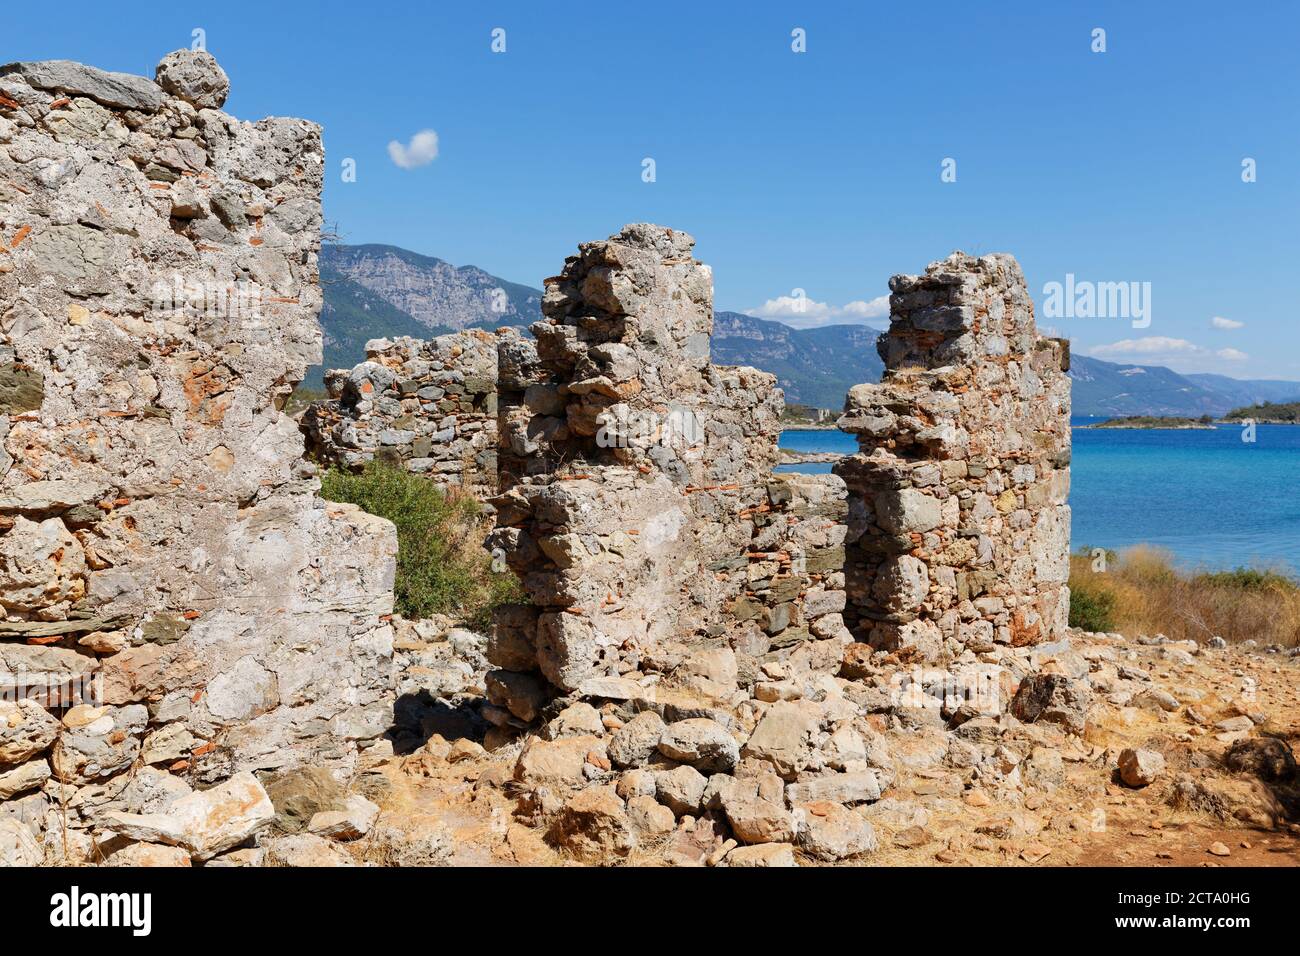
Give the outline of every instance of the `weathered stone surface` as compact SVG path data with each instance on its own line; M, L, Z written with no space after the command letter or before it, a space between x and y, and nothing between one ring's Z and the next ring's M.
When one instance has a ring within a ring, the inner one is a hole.
M656 798L678 816L698 813L702 805L702 800L708 779L691 766L680 766L671 770L659 772L656 776Z
M656 751L664 733L666 725L660 716L655 711L644 711L636 716L613 734L608 744L608 755L615 766L622 768L643 766Z
M274 827L281 832L295 833L305 829L314 817L323 812L345 810L347 793L328 769L317 767L301 767L276 774L268 775L263 783L275 810Z
M140 753L141 738L148 721L148 710L140 704L125 707L75 708L64 718L64 728L52 750L51 761L55 776L65 782L86 783L112 776L128 768ZM69 720L75 713L81 718L74 723Z
M241 772L218 786L177 799L164 813L145 814L109 813L104 821L107 828L131 839L182 847L196 860L203 861L237 845L271 823L275 816L275 809L267 793L250 772Z
M1048 673L1037 673L1024 678L1010 706L1011 712L1026 723L1041 721L1058 724L1071 733L1082 735L1086 727L1088 711L1091 705L1091 695L1086 682L1074 680L1062 674Z
M156 84L142 77L121 73L109 72L68 60L12 63L0 66L0 77L20 78L34 88L88 97L108 107L152 113L160 109L165 99L163 92Z
M1068 612L1070 381L1065 373L1069 351L1061 341L1040 337L1034 324L1033 305L1018 264L1008 255L971 256L955 253L918 276L900 275L891 278L891 325L877 346L886 365L882 382L851 388L839 426L856 435L861 451L834 466L850 491L845 565L846 623L857 638L885 651L902 650L929 662L958 657L965 648L986 652L996 644L1020 646L1051 640L1067 627Z
M668 724L664 729L657 746L659 752L670 759L689 764L706 773L729 772L739 759L739 745L727 730L712 720L705 718L694 718Z
M730 867L793 867L797 866L794 856L794 847L787 843L765 843L748 846L739 846L731 850L724 859L724 865Z
M103 499L108 490L107 484L75 479L33 481L16 487L0 497L0 512L19 512L25 514L37 514L54 511L65 511L75 507L93 504Z
M345 841L358 839L368 834L379 817L380 807L359 794L347 794L344 810L325 810L314 814L308 824L308 831L332 839Z
M818 859L831 862L874 851L877 847L877 839L871 823L864 817L838 804L821 801L796 805L796 809L802 816L798 842L805 852Z
M626 855L635 845L636 839L622 801L611 786L594 786L581 791L568 799L548 833L548 839L581 860L595 862Z
M0 771L0 800L8 800L14 797L40 788L51 775L49 764L43 759L29 761L7 771Z
M40 865L44 859L44 853L31 828L18 820L10 818L0 818L0 867L32 867Z
M755 796L736 795L723 798L722 807L736 838L745 844L772 843L787 843L793 841L796 835L794 818L783 802L765 800Z
M528 786L573 787L580 786L585 780L583 767L586 763L587 754L595 750L603 751L604 744L599 738L579 736L555 741L545 741L538 738L531 738L521 752L514 771L514 779L521 784Z
M189 103L197 109L220 109L224 104L229 91L229 79L214 57L205 51L182 49L169 54L162 59L156 68L155 81L167 93Z
M789 784L786 789L787 800L793 805L805 803L832 802L840 804L853 804L873 801L880 798L882 787L879 771L874 770L849 772L803 777L798 782Z
M675 826L675 816L671 809L661 804L652 795L638 795L627 798L627 814L632 827L638 837L651 839L671 833Z
M806 767L811 755L811 736L817 728L804 709L795 704L778 702L768 709L744 745L743 755L770 763L779 775L792 780L798 772Z
M21 763L43 752L55 741L60 729L60 723L55 717L34 701L22 700L15 702L0 699L0 767L10 766Z
M1122 781L1130 787L1145 787L1155 782L1165 770L1165 759L1160 753L1146 749L1127 748L1121 752L1118 762L1118 768Z
M115 851L105 859L104 865L112 867L192 867L190 852L180 847L138 842Z
M550 741L576 736L602 736L606 731L599 712L593 707L585 702L578 702L569 706L547 724L543 731L543 736Z
M44 674L51 708L77 702L155 707L148 761L190 760L197 779L208 785L240 769L288 767L318 757L346 770L355 763L359 741L381 735L376 711L392 712L391 610L396 541L392 525L348 505L323 502L296 423L283 411L288 394L320 356L318 262L323 154L319 128L306 121L274 118L247 124L218 111L229 83L208 53L178 50L158 66L158 82L62 61L0 66L6 99L21 103L21 122L0 118L0 138L12 160L0 191L0 507L0 633L35 639L76 636L59 647L0 640L0 691L9 694L20 672ZM70 729L51 758L73 785L95 786L136 759L146 724L132 718L103 735ZM85 679L102 669L102 697ZM358 735L357 714L373 718Z
M266 848L267 861L270 865L289 867L351 867L356 865L350 856L324 837L309 833L299 833L277 837L268 842Z

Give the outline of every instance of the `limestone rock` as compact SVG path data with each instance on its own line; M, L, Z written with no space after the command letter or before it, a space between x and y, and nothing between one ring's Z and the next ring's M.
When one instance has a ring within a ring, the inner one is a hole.
M0 818L0 867L32 867L40 865L44 859L44 853L32 830L25 824L13 818Z
M604 746L599 738L579 736L555 741L545 741L538 738L531 738L521 752L514 770L514 778L518 783L531 787L542 786L568 788L581 786L585 782L584 768L588 754L594 750L603 751Z
M144 814L109 813L104 823L108 828L131 839L183 847L197 860L203 861L237 845L272 822L275 817L275 809L267 793L250 772L242 772L210 790L197 792L178 799L164 813Z
M12 766L44 752L55 741L60 729L60 722L36 702L29 700L9 701L0 699L0 766Z
M378 806L359 794L347 794L344 811L325 810L314 814L308 824L308 831L332 839L345 841L359 839L369 833L379 816L380 810Z
M797 866L794 856L794 847L788 843L765 843L748 846L739 846L731 850L724 859L723 864L728 867L793 867Z
M548 833L548 840L582 860L596 862L612 857L625 856L635 844L635 837L622 801L611 786L593 786L579 792L569 798Z
M65 727L52 752L51 763L56 776L63 781L85 783L109 777L129 767L140 753L142 734L148 722L148 711L143 705L134 704L124 707L87 708L94 713L87 714L88 722L68 727L68 716L65 716Z
M612 735L608 747L608 756L615 766L622 768L643 766L656 751L665 731L666 725L660 716L654 711L643 711L634 717Z
M1067 731L1081 736L1086 728L1087 716L1091 703L1091 694L1085 682L1074 680L1062 674L1040 673L1025 677L1010 705L1011 713L1027 723L1042 721L1061 725Z
M1120 755L1118 762L1119 773L1124 783L1131 787L1145 787L1156 781L1165 770L1165 759L1160 753L1146 749L1125 748Z
M106 859L104 865L111 867L190 867L192 864L189 852L181 847L137 842L128 845L110 854Z
M733 832L738 840L746 844L771 843L787 843L793 841L796 835L794 818L783 802L768 801L755 796L736 795L722 799L722 807Z
M29 761L9 770L0 771L0 801L9 800L24 793L41 788L51 775L49 764L43 759Z
M759 759L772 764L778 774L787 779L793 779L808 763L812 752L811 737L816 728L804 709L793 703L777 702L768 709L745 744L742 752L744 756Z
M347 794L329 770L318 767L303 767L281 773L270 775L264 781L266 791L275 811L274 825L277 830L287 833L296 833L306 828L312 819L321 813L342 811L346 809Z
M661 772L656 775L656 796L659 802L665 805L677 816L698 813L702 805L702 800L707 783L707 779L691 766L680 766L671 770Z
M229 91L229 80L225 72L210 53L200 50L181 49L170 53L161 60L156 69L155 81L164 91L189 103L198 109L220 109L224 104Z
M799 843L805 852L823 861L832 862L873 851L877 848L877 840L871 823L864 817L840 805L823 801L797 805L796 810L802 813Z
M274 838L266 844L266 854L268 865L288 867L334 868L356 866L351 857L329 840L311 833L298 833Z
M11 63L0 67L0 77L18 76L35 88L88 97L108 107L152 113L160 109L164 101L163 92L156 84L142 77L105 71L68 60L49 60L51 61Z
M734 767L739 757L739 746L727 730L714 721L707 718L694 718L667 724L657 746L659 752L668 758L689 764L707 773L728 772Z

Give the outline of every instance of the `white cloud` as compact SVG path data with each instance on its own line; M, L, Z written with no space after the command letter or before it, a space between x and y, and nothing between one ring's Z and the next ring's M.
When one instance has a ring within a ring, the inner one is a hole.
M424 130L415 134L405 147L397 140L390 141L387 148L390 158L399 167L405 169L413 169L427 164L437 157L439 150L438 134L432 130Z
M1156 336L1150 336L1137 339L1129 339L1090 348L1090 354L1096 357L1117 355L1190 354L1207 351L1184 339Z
M746 310L745 314L755 317L776 320L796 328L811 328L834 324L880 324L871 320L887 319L889 312L889 295L883 295L870 300L854 300L840 306L824 302L818 302L808 297L784 295L769 300L757 308Z
M1239 363L1249 360L1247 353L1232 348L1210 349L1185 339L1160 336L1148 336L1135 339L1128 339L1092 347L1086 351L1091 356L1113 361L1139 361L1147 364L1167 366L1181 372L1220 371L1225 363Z
M1213 328L1223 330L1233 330L1242 328L1246 323L1218 316L1211 317L1210 323Z

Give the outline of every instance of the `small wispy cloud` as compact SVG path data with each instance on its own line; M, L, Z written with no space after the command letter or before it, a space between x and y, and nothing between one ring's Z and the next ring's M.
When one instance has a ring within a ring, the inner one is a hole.
M1247 361L1250 355L1240 350L1232 348L1210 349L1186 339L1161 336L1149 336L1135 339L1127 339L1092 347L1086 352L1093 357L1122 361L1128 359L1154 364L1168 365L1176 370L1193 371L1218 368L1224 363L1237 363Z
M429 164L439 155L439 142L437 133L433 130L427 129L416 133L405 146L397 140L390 141L387 148L388 153L394 164L403 169L412 169Z
M1219 316L1215 316L1210 319L1210 324L1213 328L1223 330L1234 330L1244 327L1245 323L1240 321L1234 320Z
M886 319L890 313L888 295L879 296L870 300L854 300L841 305L815 301L807 297L787 295L768 300L759 307L747 310L745 314L755 317L776 320L796 328L810 328L834 324L875 324L877 320Z

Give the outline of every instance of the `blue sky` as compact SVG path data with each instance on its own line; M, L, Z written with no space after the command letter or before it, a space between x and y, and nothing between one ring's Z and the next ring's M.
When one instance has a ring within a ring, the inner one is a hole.
M810 322L881 321L889 274L917 270L954 249L1014 252L1041 307L1046 282L1150 282L1150 325L1123 318L1038 318L1084 353L1234 376L1300 378L1294 274L1300 258L1300 134L1294 49L1300 4L1110 3L695 3L576 6L535 3L381 4L149 4L133 12L116 4L11 5L0 45L0 60L66 58L148 76L164 53L189 44L196 27L233 80L227 110L244 119L297 114L323 123L329 167L325 212L350 242L387 242L536 286L556 272L579 241L604 237L628 221L653 220L694 233L699 257L714 266L716 307ZM400 168L388 147L435 130L438 155L423 165ZM805 311L788 315L780 299L804 289ZM807 53L791 51L794 28L806 30ZM491 30L505 29L506 53L493 53ZM956 160L956 182L941 182L941 163ZM1094 28L1106 30L1106 52L1092 53ZM1242 182L1244 158L1255 160L1257 182ZM343 159L356 162L356 182L342 182ZM642 182L642 161L655 159L655 182Z

